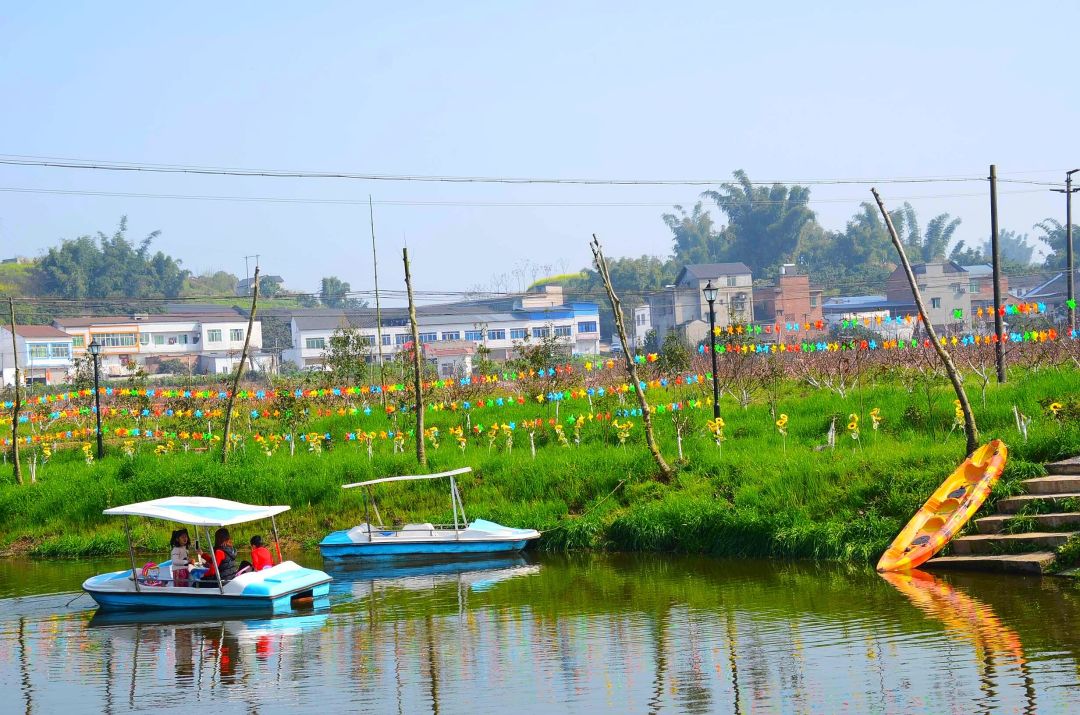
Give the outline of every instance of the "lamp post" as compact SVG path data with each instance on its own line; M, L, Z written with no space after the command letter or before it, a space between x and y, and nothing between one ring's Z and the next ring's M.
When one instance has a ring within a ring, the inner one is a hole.
M704 296L709 306L709 317L710 329L709 333L712 370L713 400L713 409L714 419L720 418L718 379L717 376L717 365L715 345L715 315L714 304L719 290L713 286L711 279L703 290Z
M1080 171L1080 169L1074 169L1066 172L1066 185L1064 190L1056 189L1050 190L1066 194L1066 265L1067 297L1068 301L1075 301L1074 268L1074 262L1072 240L1071 194L1080 190L1072 188L1072 175ZM1067 309L1070 333L1073 337L1076 333L1076 309Z
M93 339L87 348L92 357L93 362L94 384L94 390L97 442L97 459L100 460L104 457L103 448L103 439L101 421L99 386L99 357L101 350L101 345L94 339Z

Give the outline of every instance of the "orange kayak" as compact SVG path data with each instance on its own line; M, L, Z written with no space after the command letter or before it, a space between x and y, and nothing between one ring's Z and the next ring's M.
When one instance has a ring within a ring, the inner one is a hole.
M995 440L978 449L969 457L943 482L898 535L879 560L876 570L883 572L913 569L926 561L948 543L951 539L981 506L1004 469L1007 457L1007 447L999 440Z

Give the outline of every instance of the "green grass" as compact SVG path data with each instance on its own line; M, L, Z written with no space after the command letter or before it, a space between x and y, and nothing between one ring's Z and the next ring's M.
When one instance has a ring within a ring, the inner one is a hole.
M465 421L461 410L429 411L426 423L442 430L440 449L428 448L429 472L469 465L475 472L460 479L467 514L546 531L539 547L551 550L602 549L709 553L719 555L873 561L938 484L964 457L963 433L951 431L953 393L945 386L933 388L928 411L925 392L883 378L844 397L785 381L770 398L789 417L787 442L778 434L770 405L759 401L744 409L726 398L722 406L727 438L720 451L705 430L709 408L681 412L690 422L683 432L684 460L671 484L657 482L638 416L626 446L620 446L611 423L592 421L582 429L582 445L560 446L548 425L536 431L537 455L531 457L528 434L519 425L525 419L556 417L551 403L473 409L472 424L519 422L511 452L501 435L490 448L486 435L471 436L463 454L446 430ZM224 467L210 453L190 451L155 457L152 444L141 444L134 457L122 457L114 445L105 460L88 466L77 450L58 451L38 471L36 484L17 486L6 469L0 485L0 547L44 556L113 554L126 549L121 521L104 518L100 511L114 505L179 494L207 495L247 502L289 504L294 510L280 520L285 539L311 547L330 530L352 526L363 517L362 495L340 489L341 484L382 476L419 472L409 439L405 454L393 454L390 441L376 441L372 460L360 443L335 441L330 449L317 454L300 449L291 457L286 446L269 458L249 438ZM1041 462L1080 453L1080 426L1050 418L1043 404L1080 393L1080 370L1044 369L1029 374L1015 369L1010 384L989 387L986 406L974 405L983 441L1000 437L1010 446L1010 462L991 499L1018 493L1023 479L1042 474ZM452 517L444 482L418 482L380 486L377 496L384 521L450 521ZM335 417L312 418L301 431L332 432L393 427L385 416ZM141 549L164 550L169 528L141 520L135 527L135 541ZM675 463L675 428L670 414L656 414L653 418L666 458ZM633 395L595 400L597 412L634 407ZM1017 432L1012 405L1033 417L1026 444ZM666 401L684 400L704 394L706 385L667 391ZM278 422L240 420L241 432L283 429ZM861 438L852 441L845 430L849 413L860 414ZM836 449L821 448L834 415L838 430ZM585 405L579 400L561 405L560 422ZM871 430L869 410L878 407L884 420L879 430ZM239 528L234 536L246 540L249 531ZM408 426L412 415L402 415L398 424Z

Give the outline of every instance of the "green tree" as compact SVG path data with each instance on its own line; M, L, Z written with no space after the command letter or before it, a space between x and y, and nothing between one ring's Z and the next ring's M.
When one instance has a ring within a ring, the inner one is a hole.
M1065 225L1053 218L1046 218L1033 226L1044 234L1036 238L1048 244L1049 250L1044 263L1047 268L1056 269L1064 269L1066 265L1067 254L1066 247L1066 229ZM1080 227L1075 224L1072 227L1073 251L1075 257L1080 249Z
M319 298L323 306L333 308L341 308L346 309L367 307L367 301L348 296L351 291L350 284L334 276L322 277Z
M260 297L271 298L275 297L280 293L283 282L281 278L277 276L266 275L261 277L259 281L259 289Z
M335 330L329 338L324 358L329 375L335 383L360 384L366 382L369 371L368 358L371 351L371 336L364 335L355 329L343 326Z
M700 201L695 204L691 213L687 213L683 207L678 205L674 206L676 213L663 214L662 219L672 233L674 261L680 264L710 263L720 260L721 248L720 238L709 212L704 209Z
M150 253L151 244L161 233L153 231L136 246L127 237L127 218L122 216L117 230L111 237L99 231L96 237L87 235L61 242L60 246L51 248L36 266L36 282L42 294L76 300L91 298L171 298L179 296L190 273L179 266L181 262L161 252Z
M808 206L810 192L808 188L796 185L791 187L775 183L771 187L755 186L743 170L736 170L734 174L735 182L722 184L719 190L705 191L702 196L712 199L727 216L729 223L721 233L721 248L713 254L714 260L742 261L748 265L756 276L775 274L780 264L792 261L804 231L816 224L814 212Z
M921 232L916 213L910 203L905 202L901 207L890 215L910 260L914 263L919 262L931 262L944 260L953 235L962 221L958 218L953 219L947 212L937 215L928 223L925 232Z
M691 354L689 346L676 332L670 331L665 338L658 357L658 365L661 370L668 373L682 372L689 369L691 364Z
M238 277L225 271L214 271L205 273L197 276L193 275L188 276L181 291L181 296L234 296L239 281Z
M815 281L827 286L840 287L846 282L852 288L852 292L865 292L865 287L882 282L892 271L897 258L885 225L876 206L868 202L862 202L859 211L849 221L842 232L828 232L818 226L809 227L804 232L798 251L797 263L805 268Z

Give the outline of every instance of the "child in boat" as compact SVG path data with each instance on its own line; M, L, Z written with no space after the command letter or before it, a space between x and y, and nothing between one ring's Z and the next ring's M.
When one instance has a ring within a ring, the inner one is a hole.
M181 587L188 586L190 560L188 552L189 536L187 529L174 530L170 542L172 548L171 553L171 569L174 586Z
M265 568L269 568L273 566L273 560L270 552L264 545L260 535L251 536L250 543L251 550L252 570L259 571Z
M227 528L221 527L215 533L215 546L214 553L216 565L221 578L222 582L229 581L239 574L251 569L251 563L245 560L238 565L236 561L236 551Z

